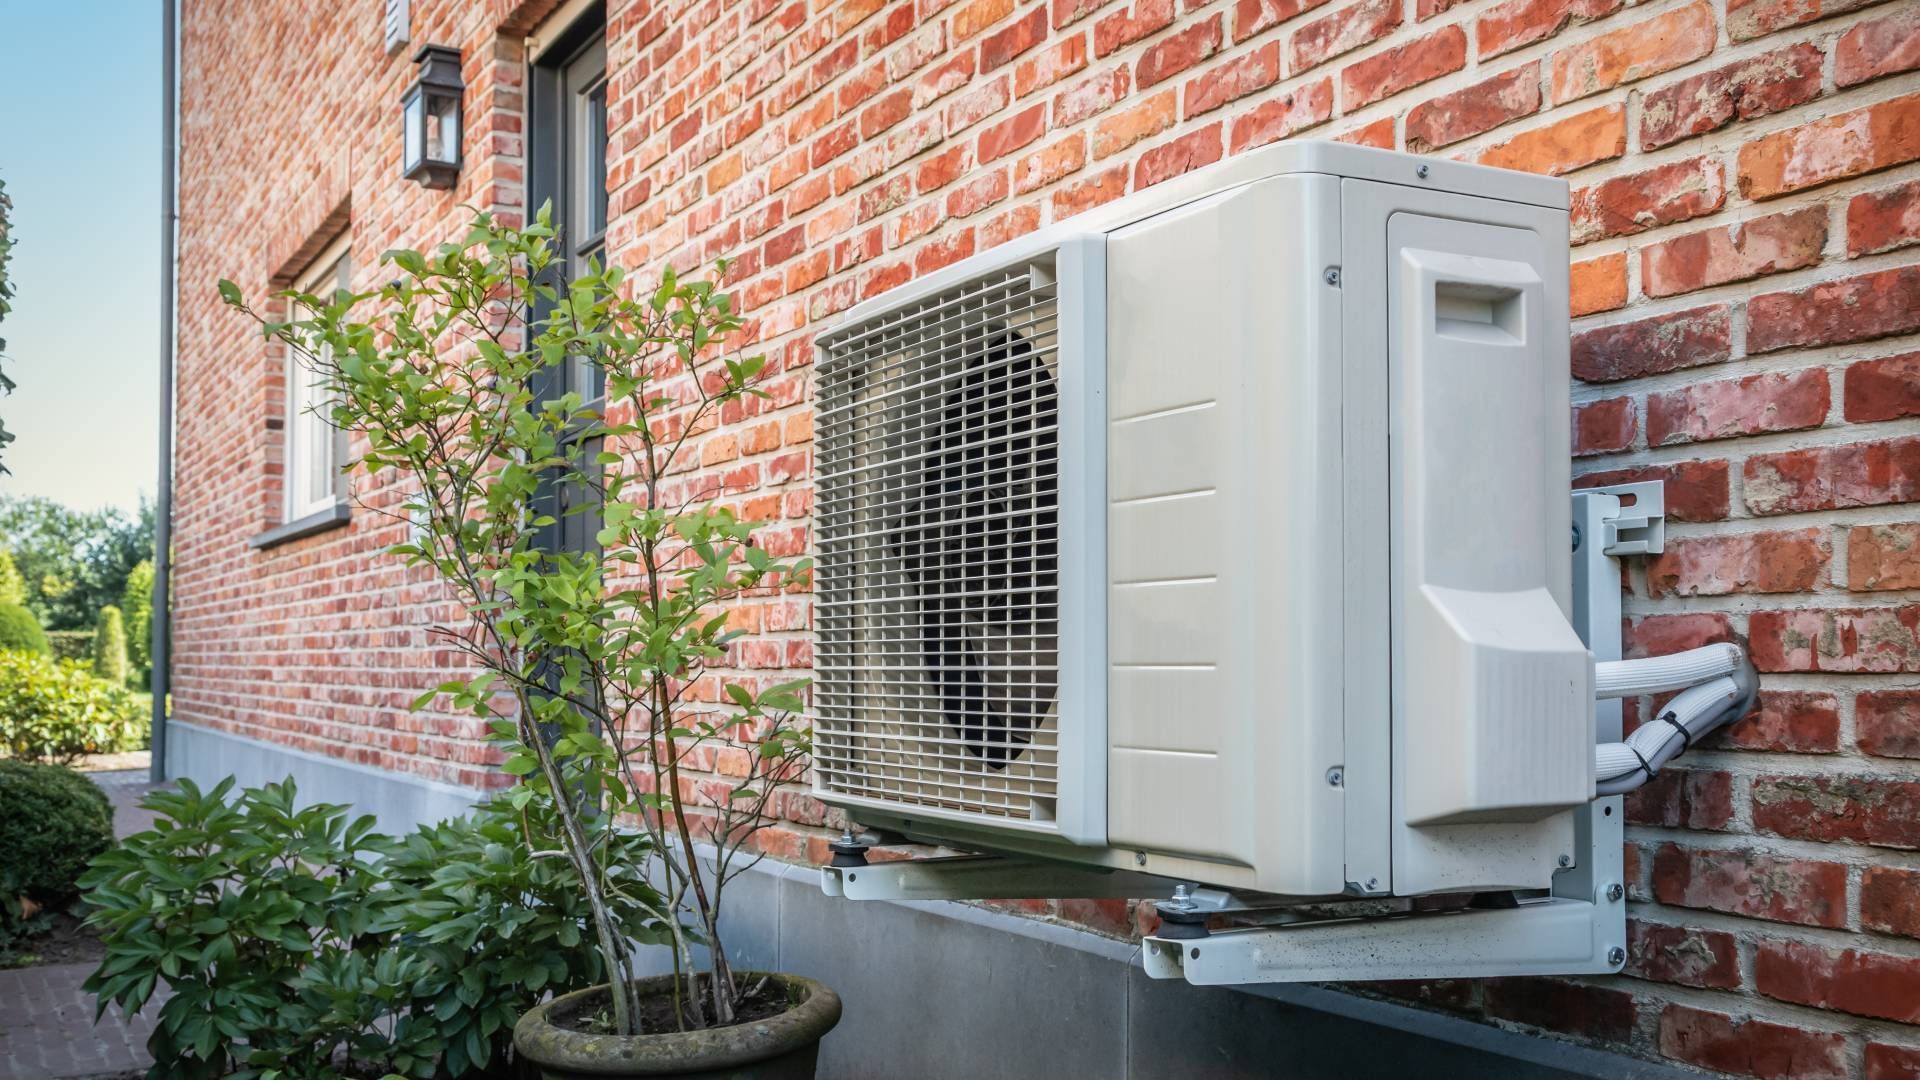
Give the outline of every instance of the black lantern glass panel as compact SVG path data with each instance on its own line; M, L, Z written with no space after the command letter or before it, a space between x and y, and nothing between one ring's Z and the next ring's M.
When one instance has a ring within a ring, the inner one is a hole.
M431 45L421 48L414 58L420 74L403 96L403 175L431 188L451 188L461 164L463 82L460 73L460 53L456 49Z

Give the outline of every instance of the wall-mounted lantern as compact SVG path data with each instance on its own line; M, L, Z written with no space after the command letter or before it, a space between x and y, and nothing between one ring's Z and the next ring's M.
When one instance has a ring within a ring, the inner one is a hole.
M460 51L451 47L428 45L419 50L413 60L419 67L419 75L403 96L404 133L403 174L429 188L451 188L461 165L463 83Z

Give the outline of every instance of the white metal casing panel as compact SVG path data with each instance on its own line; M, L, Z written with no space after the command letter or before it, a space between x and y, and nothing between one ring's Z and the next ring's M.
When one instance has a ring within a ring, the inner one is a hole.
M1591 797L1592 717L1587 656L1573 631L1563 503L1569 480L1565 214L1555 210L1351 179L1343 185L1349 421L1348 461L1357 481L1347 527L1363 540L1348 562L1389 567L1348 595L1348 877L1400 896L1466 888L1545 888L1574 843L1571 808ZM1515 646L1542 649L1520 679L1527 689L1495 688ZM1356 680L1355 658L1390 657L1389 681ZM1468 367L1519 364L1514 380L1495 382ZM1360 721L1384 707L1392 716L1385 729ZM1521 778L1551 758L1557 769ZM1456 473L1476 477L1474 484L1449 483ZM1480 429L1459 425L1462 416L1475 416Z
M1252 888L1304 896L1342 890L1341 793L1327 778L1341 758L1339 641L1324 630L1341 617L1338 293L1324 273L1338 259L1338 180L1322 176L1283 176L1234 188L1110 233L1108 244L1109 831L1113 845L1219 861L1249 869Z

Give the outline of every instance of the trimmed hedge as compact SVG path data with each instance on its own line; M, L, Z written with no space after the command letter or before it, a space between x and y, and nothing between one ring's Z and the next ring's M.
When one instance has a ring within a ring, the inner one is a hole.
M93 650L94 631L90 628L79 630L59 630L45 632L53 659L90 663Z
M113 846L112 806L104 792L86 778L63 767L0 759L0 945L33 928L20 903L24 897L45 909L68 904L80 894L76 883L91 859Z
M149 710L139 697L122 685L94 677L83 665L26 652L0 649L0 752L17 759L65 764L85 754L138 750L148 744Z
M28 608L17 604L0 604L0 649L19 650L42 654L48 653L49 647L47 638L38 620Z

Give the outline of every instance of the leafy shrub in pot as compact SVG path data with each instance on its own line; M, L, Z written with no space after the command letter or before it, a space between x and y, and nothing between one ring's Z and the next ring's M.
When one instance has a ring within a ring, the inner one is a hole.
M755 542L757 527L687 484L682 450L726 410L764 396L765 357L731 355L724 347L744 326L715 280L686 280L667 270L653 287L633 287L621 269L597 267L561 286L549 284L554 229L544 208L526 228L505 228L481 213L461 241L430 252L389 251L377 292L287 296L314 317L289 324L262 320L332 397L329 420L352 435L358 470L403 473L414 537L391 550L414 566L430 567L463 605L463 617L432 632L468 658L474 673L427 692L486 719L507 753L505 771L523 778L510 797L516 807L547 806L560 822L563 856L574 863L595 931L591 942L609 976L602 1043L609 1058L636 1052L648 1003L628 976L631 932L612 912L597 869L609 865L581 830L581 821L624 816L649 834L652 869L666 896L669 931L675 975L666 985L668 1032L731 1027L742 1015L748 990L767 984L732 972L719 921L726 886L759 856L755 839L781 783L796 778L809 743L797 720L804 682L730 681L716 677L738 632L728 628L727 605L743 597L798 587L809 561L774 555ZM717 782L688 775L705 756L728 747L749 763L743 776ZM692 705L689 687L716 687L721 705ZM250 312L233 283L220 283L227 302ZM704 945L705 965L695 964L694 940ZM832 992L810 983L822 1005ZM591 534L592 546L563 540Z
M539 855L556 842L552 817L494 802L400 840L375 832L371 818L350 819L347 808L328 804L299 805L292 781L234 793L231 779L204 793L189 781L147 798L157 825L96 859L84 882L107 953L86 985L100 1004L137 1012L162 985L171 991L149 1043L156 1078L223 1076L317 1078L394 1074L417 1078L498 1075L507 1063L514 1020L546 994L571 992L605 979L596 954L575 947L588 927L569 863ZM611 879L609 895L636 934L662 940L649 912L659 899L645 883ZM591 825L592 839L609 853L642 860L646 838Z

